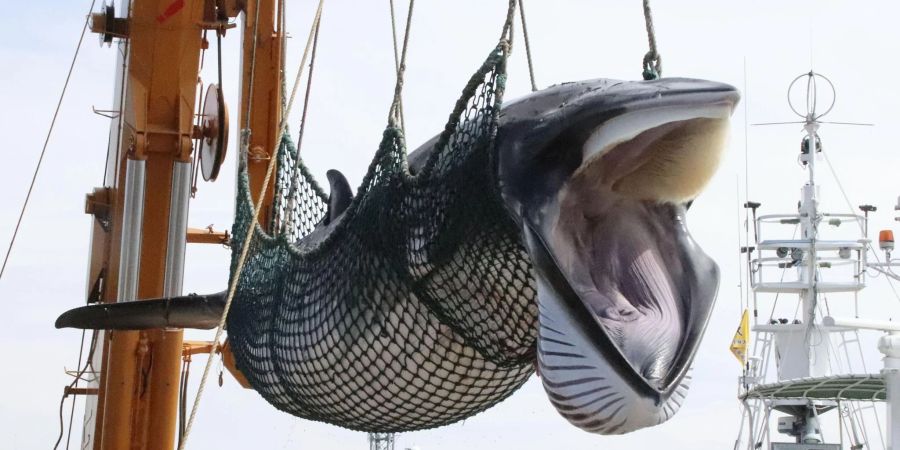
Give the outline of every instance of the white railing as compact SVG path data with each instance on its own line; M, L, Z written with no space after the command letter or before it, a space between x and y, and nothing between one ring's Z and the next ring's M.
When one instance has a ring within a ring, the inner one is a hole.
M863 236L867 218L852 214L825 214L820 215L816 235L821 236L843 234L842 239L797 239L797 227L806 218L798 214L781 214L760 216L756 222L756 248L750 262L750 280L752 288L758 293L799 293L812 287L814 281L818 292L824 293L843 292L855 292L865 287L866 252L869 241ZM773 227L785 229L788 225L793 231L791 238L783 238L787 233L772 231ZM808 265L812 263L816 264L816 280L810 279ZM851 225L842 229L848 232L838 233L834 231L845 224ZM814 254L815 262L810 262L810 254Z

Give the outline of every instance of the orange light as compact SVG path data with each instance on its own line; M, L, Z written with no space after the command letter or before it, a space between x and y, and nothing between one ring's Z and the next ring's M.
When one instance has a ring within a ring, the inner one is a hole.
M892 230L881 230L879 233L879 242L881 250L894 250L894 238Z

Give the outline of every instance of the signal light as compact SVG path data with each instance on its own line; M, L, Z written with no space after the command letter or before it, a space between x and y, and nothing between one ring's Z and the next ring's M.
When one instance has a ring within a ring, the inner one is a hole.
M887 251L892 251L894 248L894 238L892 230L881 230L879 233L879 244L881 249Z

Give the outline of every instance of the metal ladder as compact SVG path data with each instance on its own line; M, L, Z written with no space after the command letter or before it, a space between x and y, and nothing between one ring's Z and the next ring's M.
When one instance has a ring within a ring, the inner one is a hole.
M766 407L764 401L758 400L750 400L745 403L745 410L742 416L739 436L735 443L735 450L743 449L754 450L759 448L760 437L767 435L762 428L756 429L768 420L763 414ZM750 388L760 380L764 380L768 369L768 363L774 338L772 333L763 332L756 334L753 346L753 356L749 361L756 360L755 367L751 367L752 373L748 374L745 370L745 377L752 374L752 380L744 379L741 388ZM753 419L753 424L747 429L753 430L747 435L746 445L742 445L742 438L748 419L748 413Z
M768 373L769 360L774 339L774 333L763 332L761 333L756 333L756 338L754 342L754 349L755 355L759 360L759 366L755 375L760 380L765 379Z
M868 429L862 425L866 423L865 416L867 412L873 417L878 429L882 448L886 448L884 442L884 435L875 404L871 402L848 401L848 406L840 411L841 419L848 422L847 428L851 433L851 450L871 449ZM849 347L856 346L858 360L862 362L862 372L867 372L864 361L858 331L845 331L839 333L841 341L837 346L838 350L843 352L848 372L852 373L859 372L857 368L853 367L853 359L850 355ZM847 337L847 333L852 333L851 338Z

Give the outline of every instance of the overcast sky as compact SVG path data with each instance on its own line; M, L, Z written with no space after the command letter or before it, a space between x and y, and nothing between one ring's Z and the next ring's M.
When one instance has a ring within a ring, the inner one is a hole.
M896 82L900 41L895 23L899 8L896 2L659 0L652 3L665 76L685 76L729 82L743 90L745 60L750 90L749 119L751 123L794 119L785 101L787 84L811 67L831 77L839 92L831 120L874 122L876 127L825 127L820 133L852 204L871 203L880 207L870 228L891 227L898 193L896 137L900 91ZM91 113L91 106L111 110L115 48L99 47L97 36L88 35L8 270L0 282L0 387L0 441L5 449L47 449L56 441L58 397L69 380L63 369L75 369L80 332L52 328L57 314L84 301L90 218L83 213L84 195L101 182L109 121ZM763 202L765 212L793 212L805 174L795 163L801 135L800 126L750 127L748 165L744 165L744 105L735 111L731 144L719 173L691 209L689 219L694 237L723 269L718 305L695 363L694 383L686 403L674 419L658 427L618 437L592 436L571 426L553 410L536 378L503 404L458 425L398 436L398 449L416 445L423 449L566 449L731 448L739 423L739 407L734 398L739 367L727 348L740 316L738 206L743 200L745 166L750 175L750 199ZM326 1L309 123L301 152L318 177L330 168L340 168L355 186L361 179L380 140L393 88L393 66L387 1ZM86 12L88 1L19 2L0 17L0 136L4 140L0 169L0 244L8 243ZM459 0L452 2L418 1L413 27L404 102L410 146L414 147L440 131L463 85L497 41L506 1ZM640 1L531 0L526 3L538 85L601 77L631 79L640 77L640 63L647 46ZM226 375L224 387L207 389L189 448L328 449L367 449L366 435L298 419L275 410L253 391L243 390ZM229 251L215 246L191 246L187 257L185 292L212 292L225 288ZM225 175L214 184L203 184L191 208L190 226L231 227L234 185ZM290 30L289 71L295 70L316 2L297 0L288 4ZM884 318L896 315L897 299L877 279L859 301L864 316ZM237 108L238 32L226 36L224 85L234 120ZM525 94L529 88L521 37L511 61L507 100ZM823 207L840 213L849 210L826 169L822 171ZM871 335L865 341L871 370L879 366ZM204 79L214 81L214 51L208 52ZM832 300L833 310L846 311L851 298ZM233 143L223 173L235 172ZM212 333L191 333L190 338L211 339ZM204 360L197 357L193 373L198 374ZM291 129L296 130L298 111L294 112ZM772 299L759 303L767 311Z

